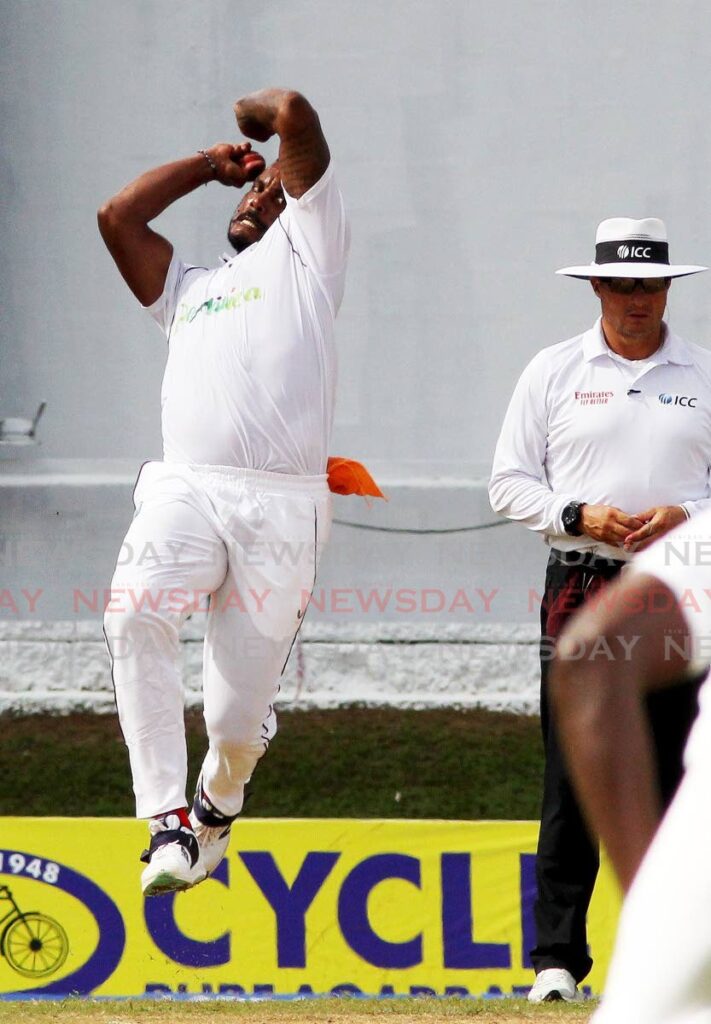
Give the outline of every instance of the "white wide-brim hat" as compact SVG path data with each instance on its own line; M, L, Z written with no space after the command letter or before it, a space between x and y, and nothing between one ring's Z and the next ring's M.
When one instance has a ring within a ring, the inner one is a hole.
M652 218L637 220L626 218L611 218L600 223L597 230L595 262L585 266L567 267L557 270L556 274L583 279L595 277L646 278L687 276L708 270L704 265L670 265L666 226L660 219Z

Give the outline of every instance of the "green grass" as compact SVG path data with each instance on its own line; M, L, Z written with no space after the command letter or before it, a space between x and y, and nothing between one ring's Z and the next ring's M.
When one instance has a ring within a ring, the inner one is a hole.
M447 709L427 711L350 708L330 711L282 712L278 734L256 770L244 814L253 817L357 817L478 819L538 819L542 757L538 719L480 710L458 711ZM0 815L131 816L134 811L127 755L116 719L112 716L74 715L63 717L0 717L0 776L4 781L0 802ZM202 717L190 712L187 719L191 787L196 777L205 747Z

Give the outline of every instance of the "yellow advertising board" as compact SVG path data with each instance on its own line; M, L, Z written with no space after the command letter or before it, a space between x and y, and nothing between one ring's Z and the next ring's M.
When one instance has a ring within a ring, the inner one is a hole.
M126 820L0 818L0 998L78 995L125 996L164 995L421 994L451 995L522 994L533 981L527 951L533 944L534 856L538 823L363 820L242 820L235 824L229 853L214 876L189 892L142 899L139 854L147 839L146 823ZM599 994L609 959L620 899L607 865L603 866L589 916L590 943L595 966L585 985Z

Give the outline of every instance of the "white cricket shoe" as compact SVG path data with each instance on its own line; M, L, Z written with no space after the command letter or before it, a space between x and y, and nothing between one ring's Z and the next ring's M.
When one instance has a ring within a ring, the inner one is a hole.
M201 862L208 876L212 875L224 857L230 841L231 825L235 817L222 814L209 800L202 786L202 776L198 782L190 817L190 821L199 845Z
M574 978L570 972L563 968L549 968L541 971L537 974L535 982L528 995L528 1002L537 1003L559 1001L569 1001L574 1002L581 1001L585 998L578 989Z
M151 838L149 849L143 852L140 859L148 863L141 876L141 883L144 896L152 896L168 892L185 890L205 880L207 873L201 861L199 844L193 830L183 825L178 814L172 813L159 818L151 819L149 823Z

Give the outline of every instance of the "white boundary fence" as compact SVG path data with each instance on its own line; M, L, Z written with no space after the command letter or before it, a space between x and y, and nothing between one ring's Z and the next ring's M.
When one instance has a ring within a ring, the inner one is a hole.
M360 624L344 629L339 626L306 623L285 672L280 697L281 706L331 708L352 704L409 708L456 707L482 707L533 714L537 709L537 636L535 627L482 627L456 626L414 629L410 626ZM73 711L113 712L114 704L108 657L99 623L93 622L40 622L0 623L0 712L26 713L41 712L66 713ZM186 703L191 707L200 703L203 622L196 618L186 624L182 641Z

